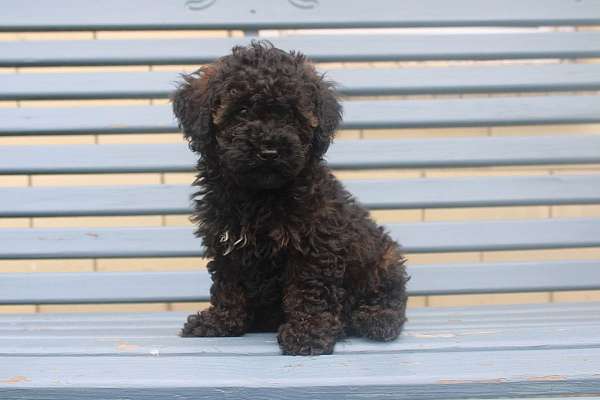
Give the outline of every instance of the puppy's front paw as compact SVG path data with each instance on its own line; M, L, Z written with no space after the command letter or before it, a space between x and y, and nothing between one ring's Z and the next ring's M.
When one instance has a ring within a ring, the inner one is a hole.
M240 336L244 334L246 330L246 318L235 313L225 310L212 307L199 313L190 315L181 332L181 337L212 337L235 336Z
M311 330L310 324L304 324L297 322L291 321L280 326L278 334L278 341L284 355L305 355L303 356L313 355L332 354L336 339L330 332L325 332L317 326Z

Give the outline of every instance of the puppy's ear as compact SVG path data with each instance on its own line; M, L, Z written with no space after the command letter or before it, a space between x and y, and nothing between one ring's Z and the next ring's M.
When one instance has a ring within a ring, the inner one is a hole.
M214 95L210 87L210 78L216 74L216 68L212 65L208 65L189 75L183 75L183 81L171 97L174 113L179 122L179 126L190 145L190 148L196 152L203 153L212 136L210 133L212 129L211 111Z
M319 92L317 98L317 107L316 112L318 121L314 131L312 146L314 154L319 158L323 156L327 150L342 119L342 107L338 101L333 83L322 80L319 84Z

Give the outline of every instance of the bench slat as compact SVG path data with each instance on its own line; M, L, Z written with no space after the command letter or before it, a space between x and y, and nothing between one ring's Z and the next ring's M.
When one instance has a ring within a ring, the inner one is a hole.
M503 329L481 330L472 327L464 329L449 326L442 333L438 330L429 330L421 326L411 327L409 323L399 340L386 343L379 343L357 338L348 339L336 344L335 354L344 354L373 352L386 353L400 352L431 351L524 350L534 350L542 347L546 349L600 347L599 325L558 328L559 327L523 327L512 324ZM68 336L70 331L64 330L65 337L11 337L3 340L0 332L0 356L113 356L134 355L145 356L155 354L162 356L197 355L220 355L224 354L240 356L259 355L279 356L279 350L274 344L273 334L248 334L241 338L191 339L182 340L174 335L168 337L106 338L102 340ZM185 320L185 316L181 316L180 324ZM178 326L174 326L173 332L177 332Z
M339 140L332 145L326 157L330 166L336 169L416 168L437 167L471 167L520 165L581 164L600 163L600 135L556 135L552 136L484 137L384 140ZM4 146L0 146L0 174L49 174L82 173L153 172L192 172L196 157L184 144L136 144L132 145L108 144L102 145Z
M344 117L343 127L349 129L420 128L431 127L454 127L502 125L580 123L600 123L600 96L588 95L578 96L538 96L520 97L464 99L369 101L344 101ZM72 108L13 108L0 109L0 120L4 121L0 129L0 136L13 135L97 134L136 133L155 133L176 132L178 129L170 106L89 107Z
M585 204L600 203L600 176L578 176L487 177L483 178L425 179L394 179L350 180L343 182L347 189L357 197L360 202L370 209L396 209L462 207ZM191 210L189 198L194 191L189 185L145 185L137 186L47 187L3 188L0 200L0 217L45 217L62 216L188 214Z
M524 220L457 222L436 222L405 224L385 224L392 236L404 245L405 250L410 253L548 249L576 247L600 247L600 219L576 219ZM201 241L193 236L191 228L174 227L117 228L7 229L0 230L0 242L3 246L0 250L0 259L32 259L88 258L175 257L194 257L203 255Z
M102 325L98 327L83 327L73 326L67 329L47 328L43 326L26 329L14 329L0 330L0 339L9 340L14 337L25 339L35 339L40 338L61 340L67 337L74 339L96 338L100 340L108 339L121 338L125 340L141 338L175 338L186 318L182 317L174 324L159 326L122 326ZM442 336L445 331L451 329L462 329L474 331L479 330L484 331L506 328L507 325L514 324L515 321L502 319L497 321L467 322L458 322L451 324L432 324L431 322L413 323L411 328L439 332ZM570 327L574 325L584 327L593 327L600 329L597 320L597 314L584 316L537 319L518 322L518 327L522 329L527 328L559 328Z
M494 305L459 307L427 307L409 308L407 312L411 321L410 325L422 327L426 324L430 328L435 329L459 323L475 324L480 323L510 321L514 327L523 325L530 321L571 320L572 318L592 320L595 324L600 324L597 318L590 318L598 314L600 302L563 302L559 303L540 303L520 304L517 308L512 305ZM124 327L131 326L148 328L155 327L169 327L175 330L188 314L184 312L163 311L159 312L108 313L104 312L84 313L38 313L4 314L0 315L0 331L2 336L18 329L56 330L61 329L73 329L76 325L82 328L107 327Z
M177 319L173 318L168 321L156 321L152 318L148 320L139 318L128 321L124 320L114 321L103 319L97 321L87 320L82 322L78 320L72 320L64 323L40 320L14 325L7 325L0 327L0 341L17 337L26 340L33 340L38 339L47 340L53 338L60 341L69 338L75 339L106 338L153 338L157 339L174 338L188 315L180 315ZM594 309L590 311L570 310L568 315L553 313L541 315L524 315L517 317L499 315L493 318L472 318L466 319L462 317L458 319L446 318L415 318L409 312L410 329L431 331L438 334L430 336L444 336L443 331L454 330L476 332L481 329L485 333L489 329L504 329L508 327L517 329L541 328L550 329L560 327L600 328L598 321L599 305L596 301ZM202 306L192 306L192 310L196 311ZM563 347L570 347L563 343Z
M455 60L526 59L596 57L600 56L600 32L547 32L543 33L457 34L366 35L307 35L269 38L277 47L287 50L300 50L314 61L321 62L352 61L406 61L451 59ZM0 41L0 67L66 66L127 65L203 64L229 53L233 46L250 42L251 38L224 38L220 39L183 39L66 41Z
M401 4L393 0L377 0L367 3L358 0L318 2L310 1L279 2L272 0L255 0L246 7L232 7L227 3L204 0L188 1L184 4L149 0L131 0L126 3L115 0L106 0L101 4L90 0L73 2L66 0L58 0L48 3L41 0L28 2L26 7L14 1L4 7L0 20L0 31L94 30L197 29L229 29L240 30L307 28L358 28L381 27L450 26L524 26L600 24L600 3L594 0L581 3L574 3L557 0L537 0L521 1L515 0L489 1L485 8L479 6L478 0L458 0L450 6L442 0L405 1Z
M94 338L102 340L120 338L125 340L142 338L159 340L167 338L176 338L185 320L185 316L181 316L178 320L167 325L156 326L147 324L134 325L113 325L100 323L97 327L91 326L47 327L43 325L0 329L0 341L16 338L33 341L38 339L63 341L68 338L75 339L89 339ZM528 320L514 320L510 318L502 318L494 320L447 322L415 321L410 324L411 329L432 332L431 336L443 336L449 330L458 330L483 333L498 329L502 330L508 326L520 329L553 329L577 326L584 329L588 328L600 328L597 321L598 311L598 305L596 302L596 314L590 313L567 317L562 316L543 318L536 318ZM563 348L571 347L563 344Z
M595 393L600 382L597 372L599 367L600 349L596 348L575 349L480 351L453 352L450 356L444 352L341 354L328 357L313 357L299 358L264 356L241 357L220 356L140 357L136 356L100 357L0 357L0 375L8 377L18 376L25 378L0 383L2 390L10 397L30 397L35 390L35 395L65 399L78 399L86 396L108 398L126 397L134 394L138 398L156 399L176 396L194 398L217 398L225 395L232 398L284 398L293 399L340 398L354 396L384 398L393 393L397 399L435 399L441 391L446 398L488 398L523 395L539 396L550 392L555 396ZM536 368L532 369L532 360L535 360Z
M420 307L407 309L411 322L424 321L428 323L447 324L451 322L479 321L489 319L498 320L517 319L521 322L528 320L542 317L547 319L571 316L576 316L589 319L589 315L595 315L600 304L596 302L562 302L558 303L538 303L520 304L517 308L510 304L500 304L480 306L454 307ZM59 326L66 327L71 327L76 324L90 327L103 324L110 324L116 326L125 326L133 323L138 326L165 324L176 328L182 319L188 315L184 312L167 311L169 312L155 312L113 313L108 312L82 313L38 313L0 314L0 330L11 328L37 326L38 328Z
M531 65L472 67L381 69L345 69L326 71L327 76L339 84L339 92L345 95L398 95L499 92L556 91L591 90L600 89L600 64L552 64L550 65ZM137 98L165 98L176 88L176 82L181 79L179 74L171 72L108 72L110 73L32 74L0 74L0 100L82 99Z
M51 273L21 274L3 274L0 283L0 304L57 304L163 302L207 301L209 297L210 279L206 271L180 272ZM433 265L420 265L409 268L410 279L408 289L410 296L461 294L524 292L575 290L590 290L600 288L600 261L544 261L546 262ZM465 276L469 277L465 283Z

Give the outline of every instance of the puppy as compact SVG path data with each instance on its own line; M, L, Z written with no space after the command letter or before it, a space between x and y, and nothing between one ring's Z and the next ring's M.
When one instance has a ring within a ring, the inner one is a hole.
M203 239L212 282L210 308L188 317L181 336L237 336L256 331L276 331L282 353L293 355L316 355L332 353L336 340L351 334L380 341L390 341L399 336L405 320L407 274L399 247L331 173L323 159L341 119L342 110L333 88L300 53L282 51L265 42L256 41L246 47L235 47L229 54L185 77L172 98L174 112L192 150L199 154L193 221L199 225L196 234Z

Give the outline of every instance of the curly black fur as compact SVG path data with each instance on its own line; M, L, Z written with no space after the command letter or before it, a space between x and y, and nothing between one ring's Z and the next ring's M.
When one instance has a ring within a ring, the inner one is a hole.
M407 276L399 247L339 183L322 160L341 119L341 109L331 83L325 80L301 54L277 49L267 42L253 42L249 47L235 47L232 53L184 78L173 98L173 108L192 150L201 155L197 168L194 222L198 224L197 235L203 239L209 261L208 268L213 281L210 308L189 317L181 336L238 336L250 331L278 331L278 340L284 354L311 355L331 353L337 339L346 335L358 335L381 341L393 340L400 334L405 318Z

